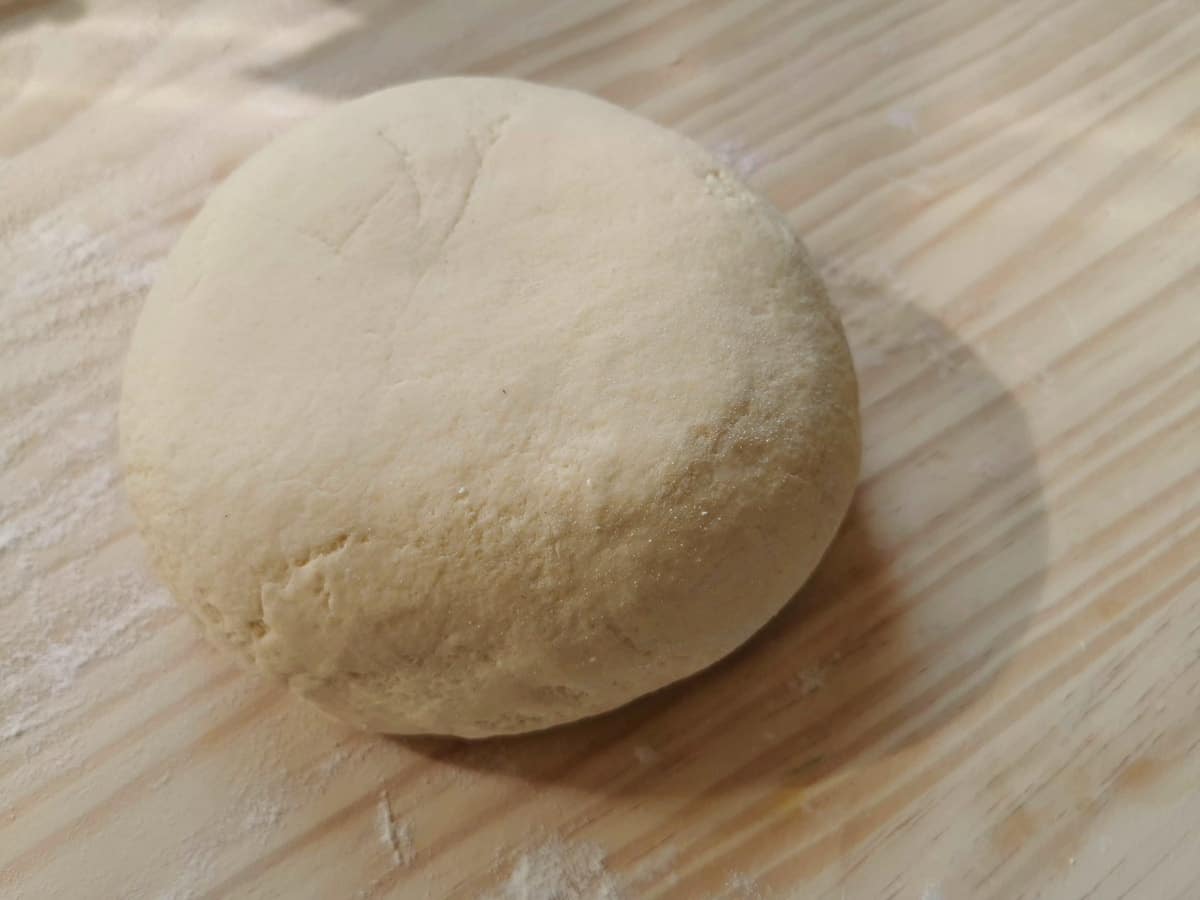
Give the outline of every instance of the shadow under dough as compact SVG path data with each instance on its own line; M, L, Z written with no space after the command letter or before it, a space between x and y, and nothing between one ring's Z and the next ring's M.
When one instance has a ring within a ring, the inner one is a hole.
M857 760L883 757L946 728L983 693L1012 657L1040 596L1047 555L1047 526L1033 440L1019 403L968 345L886 285L836 271L826 273L830 291L845 319L862 386L865 456L863 480L838 536L810 580L776 618L742 648L708 670L610 713L540 733L475 742L428 738L396 738L415 751L468 769L500 772L527 782L553 782L608 795L652 793L694 794L765 781L795 789L814 782Z

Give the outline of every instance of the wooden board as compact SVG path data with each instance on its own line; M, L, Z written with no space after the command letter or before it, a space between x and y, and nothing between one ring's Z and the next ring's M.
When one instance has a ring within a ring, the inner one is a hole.
M1194 898L1200 895L1200 427L1200 6L1193 0L519 0L421 3L404 0L64 0L0 4L0 897L428 897ZM594 91L706 143L784 209L810 246L846 319L862 378L867 451L862 486L843 532L812 583L760 637L711 672L611 715L548 734L481 744L404 741L361 735L329 722L206 647L149 574L121 492L113 445L121 360L142 298L168 248L216 182L274 133L339 99L414 77L460 72L514 75Z

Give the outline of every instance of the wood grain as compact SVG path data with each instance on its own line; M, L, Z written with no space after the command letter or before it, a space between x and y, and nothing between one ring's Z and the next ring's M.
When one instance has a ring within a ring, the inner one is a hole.
M1200 6L1190 0L654 0L419 2L304 0L62 0L0 4L0 627L0 811L0 894L6 897L468 897L503 894L515 866L603 858L583 882L627 897L1100 898L1200 896L1200 342ZM119 487L113 418L126 339L160 260L213 186L268 138L332 102L405 79L460 72L513 75L592 91L693 135L782 207L811 248L846 319L862 380L867 453L862 486L842 533L814 579L764 633L714 670L606 717L542 735L478 744L393 740L351 733L208 650L152 582Z

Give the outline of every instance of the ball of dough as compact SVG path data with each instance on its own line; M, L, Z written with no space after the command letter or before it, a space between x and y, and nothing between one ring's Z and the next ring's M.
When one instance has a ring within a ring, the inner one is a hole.
M706 667L735 648L776 613L809 575L838 527L856 482L860 449L856 381L841 326L799 242L778 213L692 141L600 100L569 91L507 80L463 78L420 82L376 93L326 112L264 148L217 189L179 241L141 314L127 362L119 428L128 489L156 570L209 634L327 711L364 729L473 737L538 729L599 713Z

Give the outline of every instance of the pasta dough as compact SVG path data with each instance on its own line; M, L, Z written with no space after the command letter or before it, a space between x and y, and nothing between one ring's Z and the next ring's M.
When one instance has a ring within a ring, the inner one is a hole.
M705 667L740 644L779 610L811 572L843 517L857 477L860 450L856 381L840 324L801 246L781 216L692 141L582 93L506 80L461 78L420 82L376 93L322 114L260 151L218 188L178 243L143 310L129 353L121 409L121 443L128 488L157 572L210 635L326 710L361 727L389 732L480 736L537 729L605 711Z

